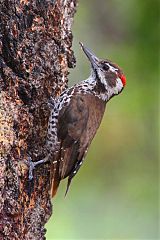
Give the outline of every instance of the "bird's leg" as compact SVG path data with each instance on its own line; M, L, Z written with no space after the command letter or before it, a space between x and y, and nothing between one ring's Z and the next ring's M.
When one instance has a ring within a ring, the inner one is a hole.
M49 155L50 157L49 153L45 158L38 161L37 162L33 162L31 157L29 156L28 155L28 160L25 160L25 162L29 167L29 180L31 181L33 178L33 171L36 167L37 165L48 162L49 160Z

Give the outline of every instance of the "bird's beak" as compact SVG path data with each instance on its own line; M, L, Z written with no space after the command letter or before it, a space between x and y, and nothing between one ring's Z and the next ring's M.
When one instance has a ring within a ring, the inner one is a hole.
M98 64L100 60L91 52L88 48L84 47L83 43L79 42L81 43L79 43L82 49L88 58L91 63L92 67L95 69L99 68L98 67Z

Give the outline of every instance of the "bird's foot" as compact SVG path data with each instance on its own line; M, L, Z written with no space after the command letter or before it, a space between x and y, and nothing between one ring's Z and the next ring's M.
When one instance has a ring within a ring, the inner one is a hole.
M40 160L36 162L33 162L31 157L29 155L27 160L25 160L26 165L27 164L29 168L29 180L31 181L33 178L33 171L36 167L37 166L43 163L46 163L48 160L49 162L48 157L44 157L46 158Z

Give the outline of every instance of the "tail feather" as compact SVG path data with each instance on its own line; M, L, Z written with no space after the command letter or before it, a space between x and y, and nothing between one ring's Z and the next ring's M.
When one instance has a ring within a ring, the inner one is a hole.
M52 179L51 188L51 196L52 198L56 195L58 187L59 187L60 180Z
M51 165L50 176L51 189L50 187L51 191L51 197L54 197L55 196L60 183L61 178L60 180L59 169L59 161L56 161L56 156L55 158Z
M67 186L65 194L65 198L69 190L72 178L69 177L68 179Z

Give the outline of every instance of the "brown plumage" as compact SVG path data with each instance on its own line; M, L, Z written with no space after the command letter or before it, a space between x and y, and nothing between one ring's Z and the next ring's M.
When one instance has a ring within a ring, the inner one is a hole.
M106 103L114 96L119 94L123 89L126 83L125 77L119 67L108 60L100 60L87 48L80 44L83 50L90 62L92 67L90 77L87 79L62 92L60 96L53 101L49 120L47 140L47 145L48 155L43 159L33 164L32 165L30 180L32 177L32 168L43 162L50 160L52 165L50 173L52 185L51 187L52 191L52 195L55 195L60 182L64 178L68 177L68 181L66 193L67 193L72 179L78 171L81 166L88 148L100 125L105 109Z
M101 122L104 112L106 103L97 97L89 94L77 94L72 97L70 103L66 108L62 108L59 114L58 121L57 131L58 135L58 139L60 142L61 147L57 157L59 160L54 167L55 167L55 176L53 177L52 192L53 196L56 192L56 188L58 187L57 180L58 178L58 183L63 179L68 176L69 178L68 184L66 192L67 192L72 178L76 174L79 169L78 163L82 162L88 148Z

